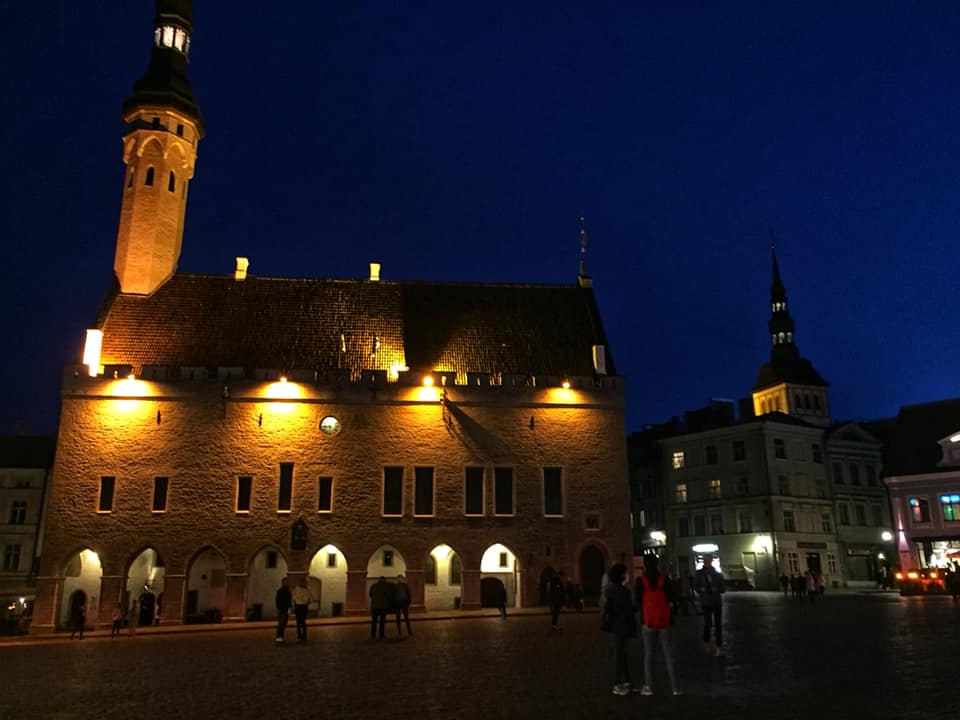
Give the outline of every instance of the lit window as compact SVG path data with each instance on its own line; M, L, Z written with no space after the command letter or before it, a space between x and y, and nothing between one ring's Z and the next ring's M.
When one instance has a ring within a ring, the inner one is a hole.
M681 483L676 485L676 503L686 503L688 500L687 487L685 483Z
M712 499L717 499L721 497L721 487L719 479L709 480L708 496Z
M791 574L798 574L799 570L799 560L798 553L794 552L787 552L787 558L788 564L790 568Z
M168 47L172 47L173 45L174 36L175 32L173 26L164 26L162 29L162 42L163 46Z
M914 523L925 523L930 521L929 504L926 499L916 498L910 498L909 501L911 516Z
M672 455L672 466L674 470L683 468L685 465L685 456L684 451L674 451Z
M944 521L960 521L960 494L945 495L940 497Z

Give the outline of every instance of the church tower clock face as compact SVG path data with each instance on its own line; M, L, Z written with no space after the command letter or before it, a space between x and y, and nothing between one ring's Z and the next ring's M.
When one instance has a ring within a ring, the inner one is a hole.
M320 422L320 429L323 434L331 436L336 435L341 431L341 423L336 417L330 416L325 416Z

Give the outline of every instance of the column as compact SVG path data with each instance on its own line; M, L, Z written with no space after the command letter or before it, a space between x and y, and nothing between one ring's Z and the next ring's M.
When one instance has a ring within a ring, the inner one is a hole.
M467 570L462 570L461 603L461 609L468 610L477 610L481 608L480 583L480 570Z

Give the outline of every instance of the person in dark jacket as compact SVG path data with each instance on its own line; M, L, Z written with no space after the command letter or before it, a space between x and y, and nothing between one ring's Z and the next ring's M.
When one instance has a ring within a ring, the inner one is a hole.
M604 627L609 633L614 667L615 682L612 693L620 696L627 695L634 689L632 685L629 664L629 641L637 636L635 609L626 585L626 566L620 562L611 567L608 573L609 582L604 594L604 603L603 607Z
M409 588L404 575L399 575L394 588L394 610L398 634L399 638L403 636L401 621L401 616L405 621L408 635L412 635L412 631L409 616L409 609L411 602L411 597Z
M371 639L384 639L386 616L393 606L394 596L394 589L392 584L386 582L385 578L381 576L371 587L369 592L371 617Z
M696 589L699 596L704 618L703 640L706 654L720 657L724 654L722 646L722 596L725 592L725 584L723 576L713 565L713 555L704 555L703 560L703 567L697 571L696 580ZM711 627L713 625L715 642L711 642Z
M275 643L284 643L284 634L287 623L288 617L292 604L292 595L288 585L288 580L285 576L281 582L280 588L278 588L275 599L275 603L277 614L277 621Z
M565 600L565 583L564 572L562 569L558 575L554 575L550 579L548 588L552 627L555 630L560 630L559 621L559 616Z

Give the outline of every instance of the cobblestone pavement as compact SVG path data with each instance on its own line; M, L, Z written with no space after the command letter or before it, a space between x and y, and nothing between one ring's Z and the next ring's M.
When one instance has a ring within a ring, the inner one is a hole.
M88 638L72 642L64 638L0 646L0 718L231 718L380 718L388 720L411 718L746 718L943 718L960 719L960 609L948 597L904 598L891 594L829 594L812 606L771 593L732 593L727 596L724 621L727 659L706 658L701 649L699 617L680 617L672 632L684 697L671 697L661 661L657 671L653 696L613 697L606 639L595 613L564 614L561 632L552 631L544 614L414 622L414 636L400 641L391 625L387 641L371 641L365 625L346 624L311 627L309 643L295 644L289 627L286 645L274 645L269 629ZM642 648L637 641L631 650L635 681L642 678Z

